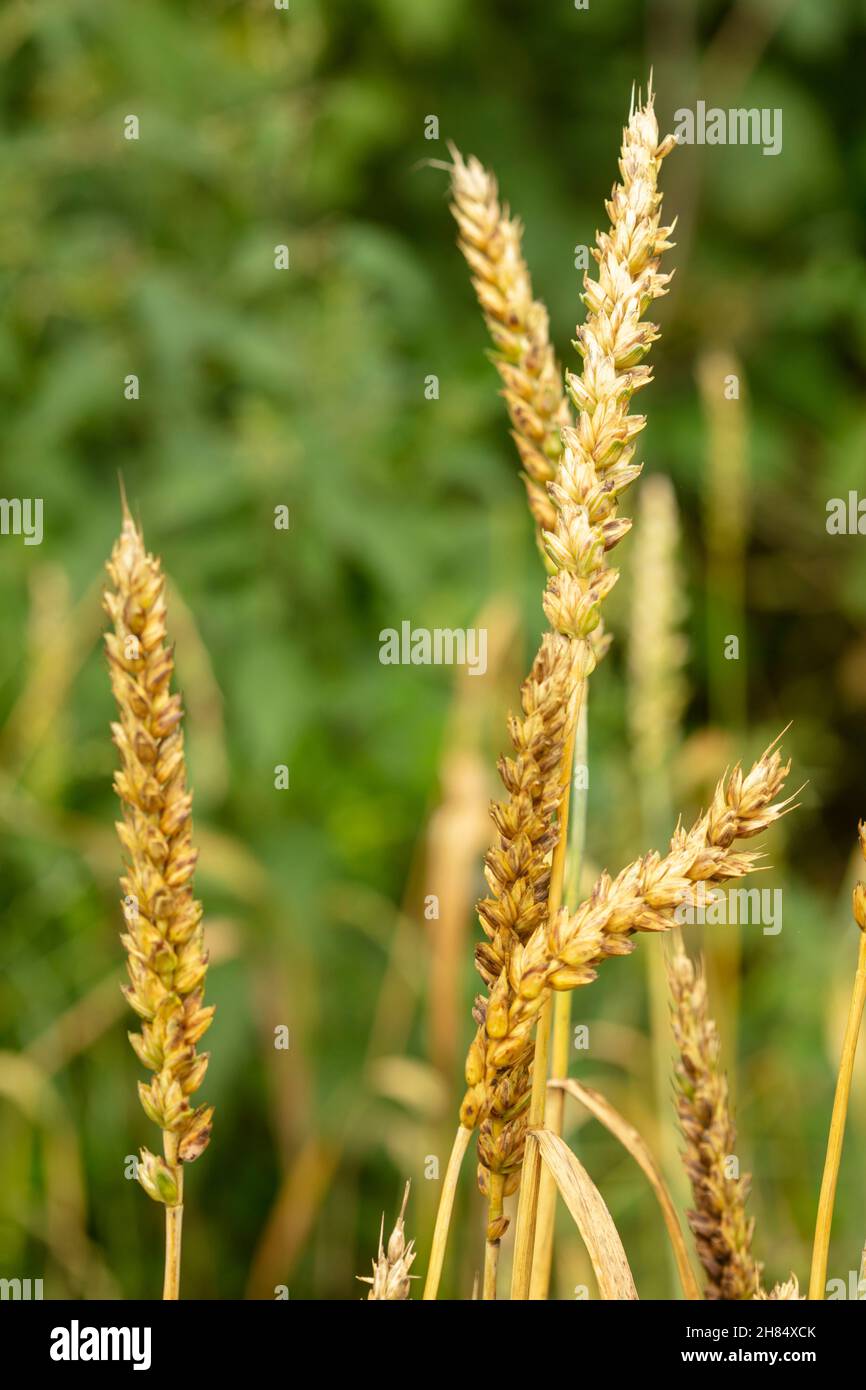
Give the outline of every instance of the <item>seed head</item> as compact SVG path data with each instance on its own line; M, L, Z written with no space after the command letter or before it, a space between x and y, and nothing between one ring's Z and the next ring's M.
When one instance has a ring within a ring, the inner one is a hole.
M192 845L191 796L187 789L180 696L172 693L173 651L166 644L165 580L159 561L146 552L141 534L124 504L123 528L107 566L110 582L103 603L114 628L105 638L118 718L111 730L122 762L113 782L124 813L116 828L124 851L125 872L121 880L129 985L123 993L142 1021L140 1033L130 1035L131 1044L143 1065L154 1074L150 1083L138 1083L142 1105L149 1119L173 1135L181 1162L192 1162L206 1147L211 1131L212 1106L193 1107L189 1100L203 1080L209 1055L196 1052L196 1044L210 1025L214 1010L202 1002L208 958L204 947L201 904L194 898L192 882L197 855ZM151 1196L164 1191L160 1161L148 1154L142 1164L142 1184Z
M672 1025L678 1054L675 1065L676 1109L685 1145L683 1160L691 1185L695 1206L687 1215L706 1278L706 1298L714 1300L749 1300L759 1296L761 1269L751 1254L754 1221L745 1214L751 1178L729 1176L728 1165L736 1149L736 1130L730 1104L726 1077L720 1066L720 1046L716 1026L709 1012L705 975L696 969L678 941L668 961Z
M453 214L459 230L458 244L472 272L472 281L494 348L492 359L504 384L503 394L513 427L512 433L524 471L523 475L531 511L536 521L540 543L542 530L553 527L556 513L546 490L554 478L561 453L561 430L571 419L559 366L550 343L547 309L534 298L530 276L522 251L522 225L500 204L496 180L474 156L465 160L452 144L451 189Z
M367 1301L404 1301L409 1299L412 1277L409 1272L416 1256L413 1240L405 1242L404 1219L411 1184L407 1180L402 1204L395 1226L388 1240L387 1249L383 1249L384 1219L383 1213L377 1260L373 1261L373 1276L357 1276L360 1281L371 1285Z

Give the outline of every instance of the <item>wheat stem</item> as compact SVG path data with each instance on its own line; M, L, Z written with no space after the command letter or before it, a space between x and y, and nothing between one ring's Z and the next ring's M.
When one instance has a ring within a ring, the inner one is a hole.
M481 1298L486 1301L497 1301L497 1286L499 1255L501 1243L500 1238L493 1241L487 1240L485 1244L485 1257Z
M541 1156L536 1140L528 1133L519 1191L511 1295L512 1299L525 1300L529 1297L541 1170ZM577 723L586 683L582 681L576 688L568 738L563 753L561 783L563 790L559 813L559 836L553 852L547 911L547 920L552 920L562 905L564 878L567 853L571 783ZM552 1014L552 997L547 997L540 1010L535 1045L531 1094L527 1124L530 1131L544 1126Z
M830 1125L826 1155L817 1213L808 1298L812 1300L823 1300L825 1293L829 1246L834 1206L854 1064L861 1020L866 1002L866 931L861 927L857 965L843 1042Z
M580 885L585 845L588 796L585 779L578 777L578 770L585 770L588 758L588 684L584 683L577 723L570 808L565 899L567 905L576 905L580 898ZM546 1166L541 1175L536 1223L536 1237L529 1297L534 1301L547 1300L551 1274L557 1193L556 1182ZM554 999L551 1050L551 1080L563 1080L567 1077L571 1047L572 993L568 991L557 993ZM547 1130L561 1136L564 1117L565 1092L559 1088L548 1088L544 1123Z
M457 1130L441 1190L423 1295L424 1302L437 1299L457 1185L463 1160L474 1131L460 1124Z
M548 1071L551 1024L551 1002L548 997L539 1013L533 1063L533 1078L523 1162L521 1173L515 1231L515 1239L511 1291L512 1300L526 1301L529 1297L541 1168L540 1152L533 1130L543 1127L546 1080Z
M498 1235L491 1239L490 1231L500 1229L502 1221L505 1183L503 1174L491 1173L489 1183L488 1208L488 1232L485 1244L485 1253L482 1292L482 1300L494 1302L497 1298L497 1285L499 1256L502 1238Z
M541 1173L536 1222L536 1234L529 1296L531 1300L543 1301L547 1298L551 1273L557 1189L549 1169L545 1167ZM571 993L559 993L554 997L552 1026L550 1078L563 1079L567 1076L570 1051L571 1023ZM562 1132L564 1113L564 1094L558 1090L548 1092L543 1127L559 1136Z
M170 1131L163 1131L163 1145L165 1158L176 1184L178 1197L176 1205L166 1205L166 1216L165 1229L166 1235L163 1297L164 1301L175 1301L179 1299L183 1214L183 1167L178 1158L178 1137Z
M485 1242L485 1254L482 1299L486 1301L495 1301L497 1297L497 1286L498 1264L501 1238L499 1234L491 1236L491 1232L498 1232L502 1230L505 1187L505 1179L502 1173L491 1173L489 1179L487 1214L487 1234ZM493 1136L498 1139L501 1135L503 1125L501 1120L494 1120L491 1127Z

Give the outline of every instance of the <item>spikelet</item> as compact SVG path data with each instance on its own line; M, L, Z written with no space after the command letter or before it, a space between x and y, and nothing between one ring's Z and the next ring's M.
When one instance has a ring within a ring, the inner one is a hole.
M736 1178L728 1176L727 1165L736 1148L736 1130L731 1110L726 1077L720 1066L720 1046L716 1025L709 1012L705 975L697 971L678 940L668 960L672 1026L678 1055L675 1065L676 1109L685 1147L683 1162L692 1187L694 1209L687 1214L706 1279L705 1296L711 1300L746 1300L760 1296L760 1267L751 1254L754 1221L745 1214L750 1185L749 1174Z
M468 1091L460 1114L464 1125L481 1119L509 1069L520 1065L537 1016L550 990L569 989L591 983L605 958L630 954L635 933L666 931L672 924L678 909L694 905L700 884L708 887L746 875L763 856L732 848L737 840L749 838L771 826L790 806L791 800L775 801L790 770L772 744L745 775L739 765L717 785L710 807L688 831L678 825L666 857L653 852L627 866L614 880L602 873L586 901L573 913L565 909L513 950L507 975L502 974L491 993L470 1050L467 1071Z
M139 1083L140 1100L147 1116L165 1132L167 1164L144 1149L138 1175L149 1196L170 1206L179 1202L177 1163L191 1162L205 1150L211 1133L212 1106L193 1107L190 1099L203 1081L209 1055L196 1053L196 1045L210 1025L214 1010L202 1004L207 957L204 947L201 904L194 899L192 881L197 856L191 842L191 794L187 791L180 696L170 691L174 663L172 650L166 646L165 580L159 561L149 554L124 502L123 528L107 566L111 586L103 603L114 629L105 635L111 682L120 717L111 730L122 761L113 783L124 813L116 828L125 854L125 873L121 880L126 930L122 937L131 984L123 992L142 1022L140 1032L129 1037L142 1064L154 1074L149 1084Z
M569 643L557 635L548 633L544 638L522 691L523 718L511 716L508 727L515 756L499 760L499 771L508 799L493 803L490 814L498 833L498 841L485 857L485 875L492 894L476 905L487 940L476 948L476 965L487 986L491 988L509 963L514 944L526 939L545 921L550 875L549 857L557 839L555 816L564 792L557 778L562 759L568 724L568 696L572 686Z
M387 1249L383 1248L384 1218L383 1213L377 1259L372 1262L373 1276L356 1276L360 1281L371 1285L367 1301L388 1300L392 1301L409 1300L412 1277L409 1272L416 1256L413 1240L405 1241L404 1220L411 1184L407 1181L400 1213L388 1242Z
M772 1291L768 1293L761 1289L754 1296L757 1300L768 1301L772 1300L801 1301L806 1298L800 1292L797 1276L792 1274L789 1280L775 1285Z
M561 429L572 421L561 374L550 343L548 315L544 305L534 298L529 273L522 252L522 226L499 202L496 180L474 156L465 161L458 150L451 144L451 209L459 230L458 245L472 272L472 281L494 348L492 359L504 384L503 394L511 420L513 437L522 463L529 504L539 533L555 525L555 510L547 486L554 480L561 453Z
M660 224L661 195L656 184L662 160L676 143L673 135L660 142L651 88L646 103L633 110L624 132L620 163L621 180L606 204L611 230L597 235L594 252L599 278L584 277L584 302L589 313L574 343L583 357L582 371L567 375L568 394L578 415L577 425L563 429L563 453L551 494L557 510L555 527L545 532L545 548L556 572L548 581L543 606L551 627L572 638L580 646L582 675L589 675L606 648L594 635L601 621L601 604L618 579L618 571L607 566L606 556L628 532L632 522L617 515L618 498L639 474L642 466L634 462L637 436L645 426L645 416L629 413L632 396L653 378L643 359L659 335L656 325L641 320L651 301L666 293L670 275L658 273L661 254L672 246L669 237L674 227Z

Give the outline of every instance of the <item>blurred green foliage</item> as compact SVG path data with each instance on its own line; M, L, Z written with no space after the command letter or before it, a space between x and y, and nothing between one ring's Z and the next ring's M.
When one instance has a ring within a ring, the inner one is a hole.
M454 240L441 170L448 137L489 163L526 228L526 252L565 364L581 302L573 251L601 225L632 85L654 64L661 126L695 99L783 108L784 152L773 159L753 147L680 148L664 166L665 210L679 216L674 289L662 305L643 456L674 479L683 516L693 691L675 789L689 815L727 759L753 755L787 720L804 805L772 839L773 883L785 887L785 931L745 943L737 1086L743 1162L755 1171L756 1245L772 1279L805 1274L855 933L846 898L857 817L866 811L866 571L862 537L827 537L825 502L861 485L866 440L865 112L858 97L866 24L864 0L745 0L738 4L611 0L527 6L515 0L293 0L287 13L267 1L41 6L10 0L1 13L0 384L5 422L2 495L45 498L42 547L0 537L0 1028L0 1272L46 1278L46 1295L151 1297L160 1289L161 1215L123 1175L124 1157L155 1138L138 1105L122 1000L110 695L100 648L99 576L119 525L118 474L170 578L201 853L198 885L213 931L211 1067L202 1096L218 1106L212 1146L189 1176L183 1289L200 1296L351 1297L407 1175L423 1269L436 1190L424 1163L448 1152L470 1019L472 919L468 911L454 1068L445 1076L430 1063L427 988L436 939L423 919L423 896L448 890L426 878L425 826L439 799L455 695L453 671L380 666L378 632L388 626L472 626L494 597L520 615L516 657L492 677L478 744L491 795L506 713L539 635L541 571L479 317ZM746 581L747 732L731 738L736 710L710 707L704 586L708 427L695 376L702 355L723 347L740 359L751 493ZM626 743L626 582L610 603L617 646L593 683L589 853L613 869L643 848ZM644 977L636 961L613 964L575 1010L609 1030L584 1070L641 1124L649 1112ZM606 1136L588 1127L574 1139L619 1223L642 1296L668 1296L657 1215L640 1176ZM855 1088L830 1267L847 1278L866 1236L866 1077ZM480 1254L480 1203L467 1173L447 1293L467 1295ZM587 1274L564 1223L559 1296ZM273 1051L274 1026L291 1028L289 1053ZM290 766L290 792L273 790L278 763ZM273 529L277 505L291 507L290 532ZM139 116L140 139L123 139L126 115ZM274 270L277 245L290 247L290 270ZM439 116L440 140L423 139L428 114ZM139 376L140 399L124 398L127 375ZM429 373L440 378L439 400L423 396Z

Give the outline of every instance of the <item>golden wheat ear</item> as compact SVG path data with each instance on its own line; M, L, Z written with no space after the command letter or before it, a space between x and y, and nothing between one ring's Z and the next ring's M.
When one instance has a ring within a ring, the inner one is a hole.
M694 1209L687 1214L706 1281L705 1297L712 1300L748 1300L761 1296L761 1268L750 1253L755 1222L745 1214L750 1184L750 1175L733 1176L730 1169L735 1153L737 1137L725 1074L721 1068L719 1034L710 1013L704 970L695 968L676 933L668 960L672 1026L677 1050L675 1066L676 1109L684 1144L683 1162L692 1188Z
M197 854L192 845L191 795L187 787L180 696L170 692L175 660L166 640L165 578L159 560L148 554L122 491L122 529L107 566L110 583L103 601L113 629L105 637L112 688L119 715L111 730L121 761L113 783L123 811L117 830L125 854L121 884L129 983L123 993L141 1020L141 1031L128 1036L141 1063L154 1074L148 1083L138 1083L144 1113L162 1130L164 1158L143 1149L137 1175L147 1195L166 1206L166 1260L164 1298L178 1298L183 1202L183 1166L200 1156L210 1140L213 1107L190 1103L207 1070L208 1053L197 1053L196 1045L210 1025L214 1010L202 1003L208 956L204 946L201 904L194 899L192 883Z
M481 924L488 937L476 956L489 993L475 1004L477 1031L466 1064L467 1093L461 1111L461 1126L479 1129L479 1182L488 1199L488 1247L494 1247L506 1228L502 1198L520 1182L527 1122L543 1122L545 1057L536 1056L536 1086L531 1084L532 1028L541 1010L540 1038L546 1035L550 991L540 977L534 1006L524 1011L520 1037L510 1037L517 982L524 979L521 953L530 941L541 941L561 905L575 730L585 682L606 649L600 607L619 576L607 563L607 554L627 533L631 523L616 516L617 499L641 472L632 460L644 417L629 414L631 399L652 377L642 362L659 333L641 317L652 300L665 293L668 277L659 273L660 256L669 246L670 228L662 226L656 178L671 141L660 141L651 104L632 112L623 139L622 176L607 205L612 229L597 236L598 280L584 278L587 322L576 334L584 369L568 376L568 391L580 420L572 426L564 399L555 409L561 440L554 479L547 483L553 524L544 524L543 541L551 574L542 603L553 632L545 636L541 654L558 664L559 719L529 721L536 746L532 780L521 757L502 766L511 801L493 812L499 839L487 859L488 877L499 902L480 905ZM499 347L517 355L526 339L531 287L520 249L519 227L500 209L495 181L475 160L466 164L455 151L452 181L462 249L474 272L476 289ZM527 817L529 785L543 814L537 818L553 861L538 875L518 851L520 816ZM530 1148L531 1188L539 1178L538 1154ZM484 1291L491 1297L496 1278L492 1269ZM518 338L507 337L507 327L518 329ZM496 1251L489 1249L489 1265L495 1265Z
M414 1239L406 1243L404 1221L411 1183L407 1181L400 1211L387 1245L383 1247L384 1223L383 1213L377 1258L372 1262L373 1276L357 1276L358 1280L371 1286L366 1301L404 1301L409 1299L412 1279L416 1277L409 1273L415 1258Z
M466 161L454 145L449 143L452 210L458 229L458 245L472 273L472 281L494 349L491 356L504 385L503 390L538 538L555 524L555 510L547 488L554 479L561 452L561 430L572 421L560 370L550 341L548 313L542 302L534 299L530 275L522 252L522 225L500 204L496 179L473 155Z

